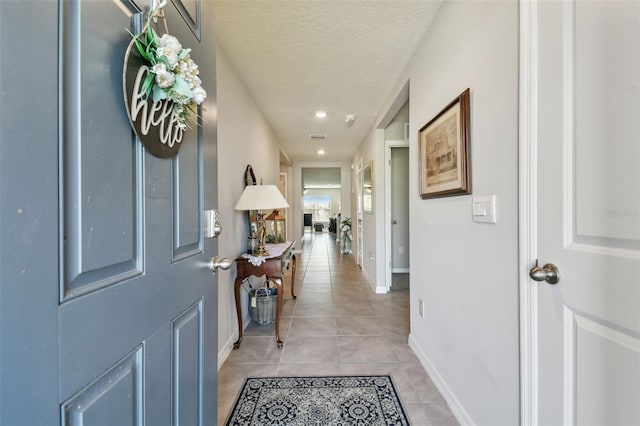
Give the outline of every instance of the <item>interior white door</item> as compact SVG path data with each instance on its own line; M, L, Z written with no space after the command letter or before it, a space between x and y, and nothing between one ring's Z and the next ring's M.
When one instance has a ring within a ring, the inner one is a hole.
M357 260L357 264L361 267L363 267L363 211L362 188L362 159L361 159L356 171L357 191L356 189L357 201L357 222L356 226L357 234L357 254L356 258Z
M390 201L391 205L391 254L392 272L397 273L409 273L409 189L409 151L408 147L394 147L390 149L391 177Z
M534 53L538 66L534 66L533 88L537 86L538 102L533 96L534 128L538 130L532 158L537 182L537 210L534 214L533 259L538 258L540 265L554 263L561 274L558 284L530 281L537 307L533 330L537 335L531 354L537 361L537 407L533 410L539 424L640 425L640 168L640 1L556 1L538 3L533 13L538 19L532 30L538 45Z

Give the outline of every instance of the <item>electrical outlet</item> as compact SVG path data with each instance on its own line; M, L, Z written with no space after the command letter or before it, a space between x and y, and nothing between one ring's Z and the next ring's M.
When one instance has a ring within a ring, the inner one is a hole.
M424 318L424 303L422 299L419 299L419 314L421 318Z
M399 246L398 250L399 254L404 254L404 246Z

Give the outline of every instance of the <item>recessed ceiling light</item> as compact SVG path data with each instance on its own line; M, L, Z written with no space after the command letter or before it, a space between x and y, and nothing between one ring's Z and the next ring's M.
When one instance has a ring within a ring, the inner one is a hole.
M325 111L317 111L315 114L316 118L326 118L327 114Z
M318 150L317 153L319 155L324 155L325 153L325 151L323 150Z

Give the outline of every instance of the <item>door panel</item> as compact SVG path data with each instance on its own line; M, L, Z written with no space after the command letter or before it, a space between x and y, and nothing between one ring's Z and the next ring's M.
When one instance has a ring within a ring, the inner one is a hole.
M640 157L640 145L637 138L628 136L640 134L640 121L638 117L638 90L629 85L639 81L640 67L638 60L640 12L637 2L624 2L614 7L602 2L575 2L573 13L567 12L563 24L569 31L573 30L573 43L569 42L565 50L576 59L568 70L573 77L573 94L573 99L568 103L570 123L574 123L576 133L572 136L575 148L575 181L581 183L574 188L576 198L575 207L575 242L592 245L606 251L612 248L639 250L640 226L630 226L629 214L640 205L640 194L628 191L634 187L618 188L610 183L640 182L640 170L636 165ZM616 165L602 168L601 164Z
M143 424L143 350L143 346L139 347L122 359L95 381L62 404L62 424L66 426L105 425ZM119 407L118 411L112 408Z
M178 155L173 161L172 177L173 229L173 249L172 260L176 261L200 253L202 249L201 231L202 227L201 207L203 194L202 173L202 148L200 132L196 129L185 134L183 145ZM198 210L194 210L193 206L198 206Z
M203 331L202 304L200 301L188 309L172 322L172 370L173 374L172 387L172 403L173 421L175 425L194 425L201 424L202 412L202 369L203 365L202 352Z
M143 246L142 204L136 201L142 198L142 148L135 141L122 106L122 95L117 91L121 84L121 73L113 72L121 62L127 47L127 37L122 28L130 28L133 14L137 12L133 4L125 0L121 2L63 2L61 17L62 39L61 52L61 116L64 177L61 193L64 212L63 239L64 260L61 299L66 300L113 284L142 273Z
M559 284L534 283L538 297L539 424L640 424L640 381L640 220L640 174L637 165L640 155L638 140L640 108L640 95L635 88L640 86L640 2L604 2L568 1L564 2L540 2L539 7L539 64L538 189L538 257L540 264L553 263L559 268L561 276Z

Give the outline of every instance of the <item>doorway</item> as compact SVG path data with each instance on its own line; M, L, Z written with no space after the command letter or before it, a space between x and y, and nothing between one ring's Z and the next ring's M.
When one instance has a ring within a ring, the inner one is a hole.
M313 233L320 232L328 232L338 235L337 230L341 221L342 211L341 201L342 197L341 168L337 167L316 167L314 168L302 168L302 211L305 222L304 225L305 232L309 226L309 231Z
M386 270L386 282L387 290L400 290L409 288L410 257L409 246L409 234L410 230L409 219L409 148L406 141L387 141L385 149L386 166L385 175L385 215L387 224L385 228L386 234L386 256L388 260Z

